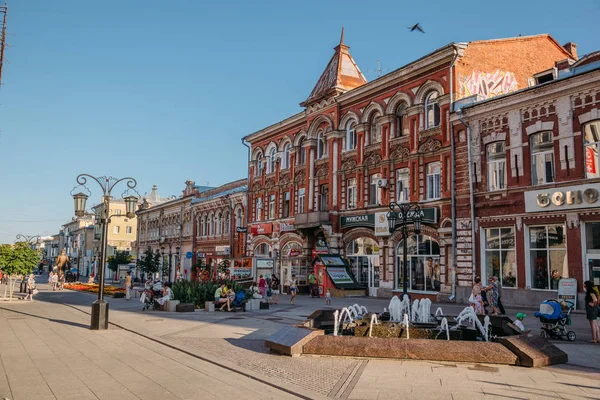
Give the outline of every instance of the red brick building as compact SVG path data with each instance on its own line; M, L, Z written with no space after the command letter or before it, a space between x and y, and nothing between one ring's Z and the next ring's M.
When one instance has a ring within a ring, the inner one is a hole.
M535 72L554 67L556 61L572 56L548 35L466 43L450 44L371 82L367 82L342 38L326 68L306 100L301 103L303 111L244 138L250 146L248 209L249 223L249 255L275 258L277 271L285 282L293 272L299 276L300 285L305 282L317 243L327 242L327 252L343 254L351 260L357 281L369 287L370 295L389 296L401 285L402 238L399 232L389 235L385 218L390 201L419 202L426 220L421 235L409 237L409 287L412 292L435 296L440 292L450 292L453 281L454 254L452 242L452 136L449 128L451 106L457 99L475 94L491 97L524 88Z
M458 111L452 117L456 143L457 219L459 244L458 272L465 287L459 291L459 299L468 299L472 274L479 274L485 282L489 276L498 276L502 284L502 296L504 304L536 306L542 301L556 296L560 278L575 278L581 293L583 281L590 279L600 284L600 161L598 154L600 147L600 51L576 60L575 45L569 44L572 59L560 61L552 68L543 70L532 77L532 86L511 94L473 103L474 98L461 100L454 106Z

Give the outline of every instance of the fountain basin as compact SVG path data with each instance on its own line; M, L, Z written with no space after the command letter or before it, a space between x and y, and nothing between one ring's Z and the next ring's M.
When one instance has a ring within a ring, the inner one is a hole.
M402 323L397 323L383 322L377 325L373 325L371 336L381 338L406 338L407 334L406 329ZM409 328L410 339L447 339L445 331L440 334L440 330L436 328L418 328L411 325ZM460 327L455 330L450 330L450 339L454 340L477 341L477 330L467 327ZM354 336L361 337L369 337L369 325L362 325L354 327Z

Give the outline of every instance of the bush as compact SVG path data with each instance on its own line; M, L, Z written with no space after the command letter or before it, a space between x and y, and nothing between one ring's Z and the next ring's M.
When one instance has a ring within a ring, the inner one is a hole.
M221 284L224 283L232 287L235 293L244 289L236 282L227 280L225 281L209 281L203 282L182 280L173 283L172 287L174 298L182 303L191 303L200 308L203 308L206 301L212 301L214 298L214 293Z

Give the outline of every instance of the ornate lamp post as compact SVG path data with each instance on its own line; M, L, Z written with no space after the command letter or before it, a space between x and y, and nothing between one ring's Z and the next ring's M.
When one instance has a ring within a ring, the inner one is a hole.
M84 188L88 177L97 182L102 190L102 210L96 214L102 227L102 233L99 275L99 284L98 299L92 304L91 323L90 329L95 330L108 329L108 313L109 307L108 303L104 301L103 295L104 287L104 272L106 261L108 229L108 225L112 217L118 217L122 215L110 215L110 203L112 190L120 181L126 181L128 189L134 189L137 184L136 180L130 177L127 177L119 179L105 176L97 177L87 174L80 174L76 179L77 183ZM89 196L81 192L73 194L75 214L78 218L86 215L85 206ZM134 218L137 204L138 197L129 195L131 196L124 197L126 208L126 214L121 217Z
M180 256L180 246L176 246L175 249L176 253L175 254L175 262L176 268L179 267L179 272L181 277L181 273Z
M418 235L420 232L421 218L421 210L418 204L414 203L397 203L393 202L389 204L390 210L387 215L389 230L392 234L395 230L400 229L402 233L403 245L403 295L410 297L408 294L408 273L407 250L407 242L409 231L408 226L412 221L414 233Z
M27 235L17 234L16 237L15 243L19 242L23 242L28 244L33 248L36 243L38 243L41 238L39 235Z
M163 274L165 263L165 246L161 247L161 267L160 271L161 275L161 281L164 281L164 274Z

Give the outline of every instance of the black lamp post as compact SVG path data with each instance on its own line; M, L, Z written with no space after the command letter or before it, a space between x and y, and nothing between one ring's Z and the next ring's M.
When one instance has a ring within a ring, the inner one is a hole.
M169 246L169 256L168 260L169 272L168 281L170 285L171 283L172 265L172 248L170 244Z
M164 281L164 272L163 274L165 263L165 247L161 247L161 272L160 270L161 276L161 281Z
M108 226L112 217L125 217L130 219L135 217L138 197L131 195L123 198L126 208L126 215L110 215L110 202L112 198L111 192L116 185L122 181L126 181L128 189L134 189L138 183L133 178L129 177L119 179L105 176L100 177L96 177L86 174L80 174L76 179L77 183L85 188L88 177L97 182L102 190L102 210L96 214L99 223L102 227L102 238L100 247L101 251L100 258L98 300L92 303L91 322L90 329L97 330L108 329L108 312L109 308L108 303L104 301L103 295L104 287L104 272L107 256ZM75 214L78 218L89 214L85 210L86 202L89 196L81 192L73 194Z
M389 204L390 210L387 215L390 233L393 233L395 230L400 229L402 233L403 243L403 295L410 297L408 294L408 274L407 251L407 242L409 231L408 225L412 222L414 226L413 230L416 235L420 234L421 220L421 210L418 204L414 203L397 203L393 202Z

